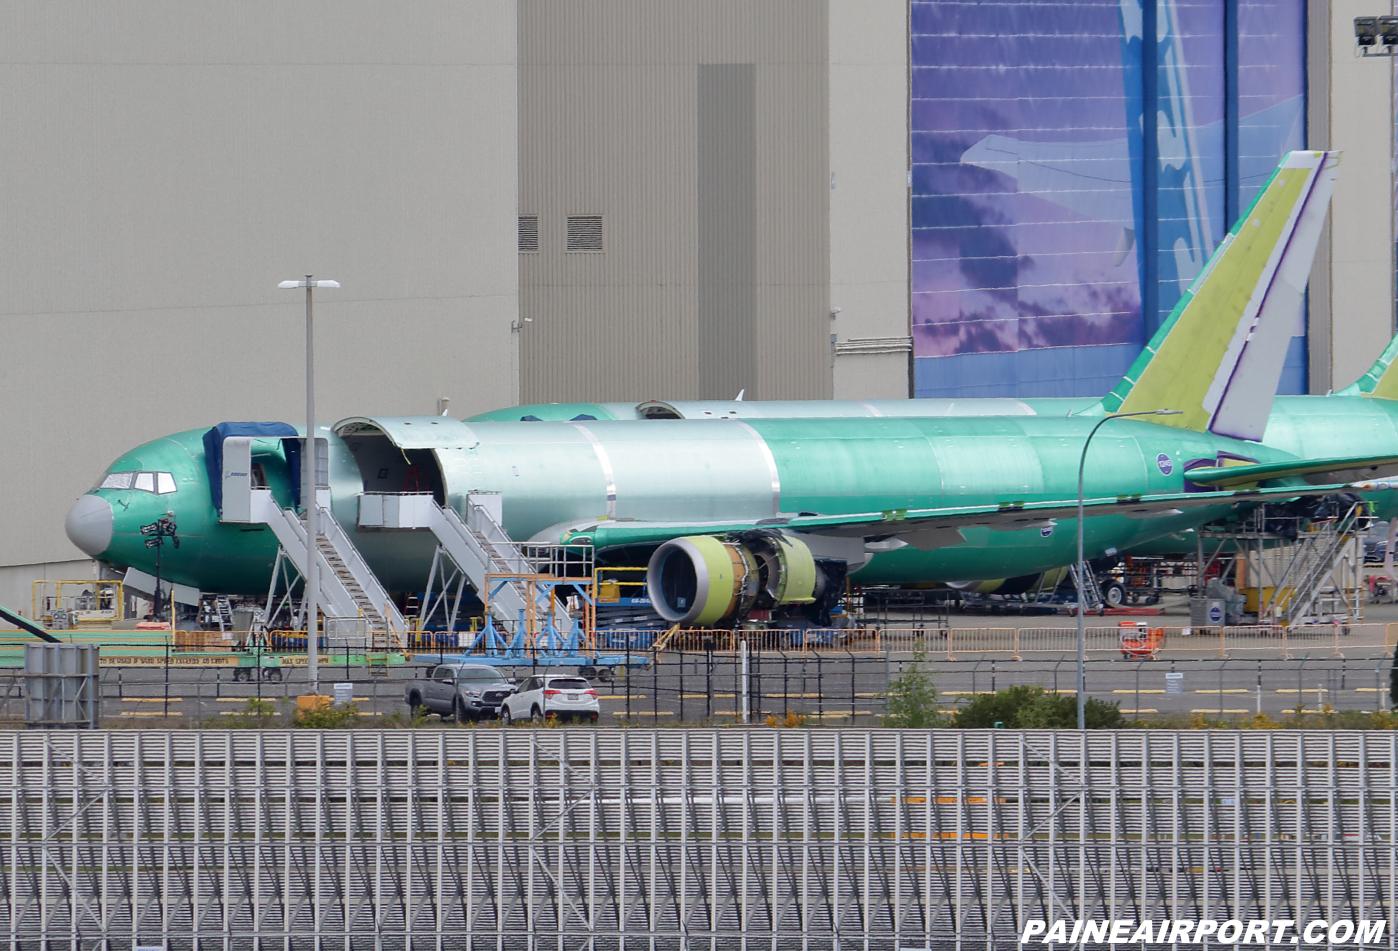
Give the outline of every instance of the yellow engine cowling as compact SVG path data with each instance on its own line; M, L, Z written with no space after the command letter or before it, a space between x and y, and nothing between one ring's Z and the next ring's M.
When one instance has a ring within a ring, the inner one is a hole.
M653 606L664 620L688 626L710 627L728 620L742 620L753 608L813 602L820 574L810 549L798 539L774 533L739 540L708 536L689 536L673 539L661 545L650 558L647 574L647 590Z

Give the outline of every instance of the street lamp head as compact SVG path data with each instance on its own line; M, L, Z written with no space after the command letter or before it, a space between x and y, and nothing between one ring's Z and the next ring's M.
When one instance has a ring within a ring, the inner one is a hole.
M311 288L327 288L336 289L340 288L340 284L336 281L326 280L313 281L309 280L303 280L301 281L283 281L278 284L278 289Z

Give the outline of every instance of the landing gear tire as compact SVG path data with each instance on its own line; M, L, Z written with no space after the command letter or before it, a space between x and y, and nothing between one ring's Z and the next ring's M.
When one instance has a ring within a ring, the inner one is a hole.
M1122 586L1115 584L1108 586L1104 593L1104 598L1108 605L1115 607L1122 605L1125 601L1126 597L1126 593Z
M597 669L597 679L604 683L610 683L613 679L613 672L612 668L604 666Z
M242 682L249 679L248 674L250 672L242 668L235 668L233 672L233 682Z

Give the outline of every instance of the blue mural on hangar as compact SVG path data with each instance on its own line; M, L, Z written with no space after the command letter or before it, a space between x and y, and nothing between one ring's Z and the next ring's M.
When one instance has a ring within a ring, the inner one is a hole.
M1140 0L915 2L910 11L913 332L917 396L1072 396L1101 394L1115 384L1284 153L1305 145L1305 5L1303 0L1162 0L1143 6ZM1306 392L1305 317L1301 311L1279 391ZM1153 129L1141 120L1153 112Z

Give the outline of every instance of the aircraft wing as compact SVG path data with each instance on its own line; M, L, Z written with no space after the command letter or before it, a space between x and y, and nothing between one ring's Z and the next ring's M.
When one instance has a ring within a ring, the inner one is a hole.
M1053 519L1076 518L1077 499L1029 502L1009 501L996 504L928 509L902 509L842 515L797 515L745 520L682 523L632 520L597 520L568 527L555 540L564 544L590 540L595 547L656 544L684 535L712 535L771 528L811 534L879 541L897 538L916 548L928 550L956 543L955 533L965 528L986 528L998 531L1018 531L1045 526ZM1290 499L1343 492L1374 491L1398 487L1398 483L1365 482L1310 486L1288 486L1085 499L1084 516L1122 515L1134 518L1150 518L1180 514L1184 509ZM536 536L535 541L554 540Z

